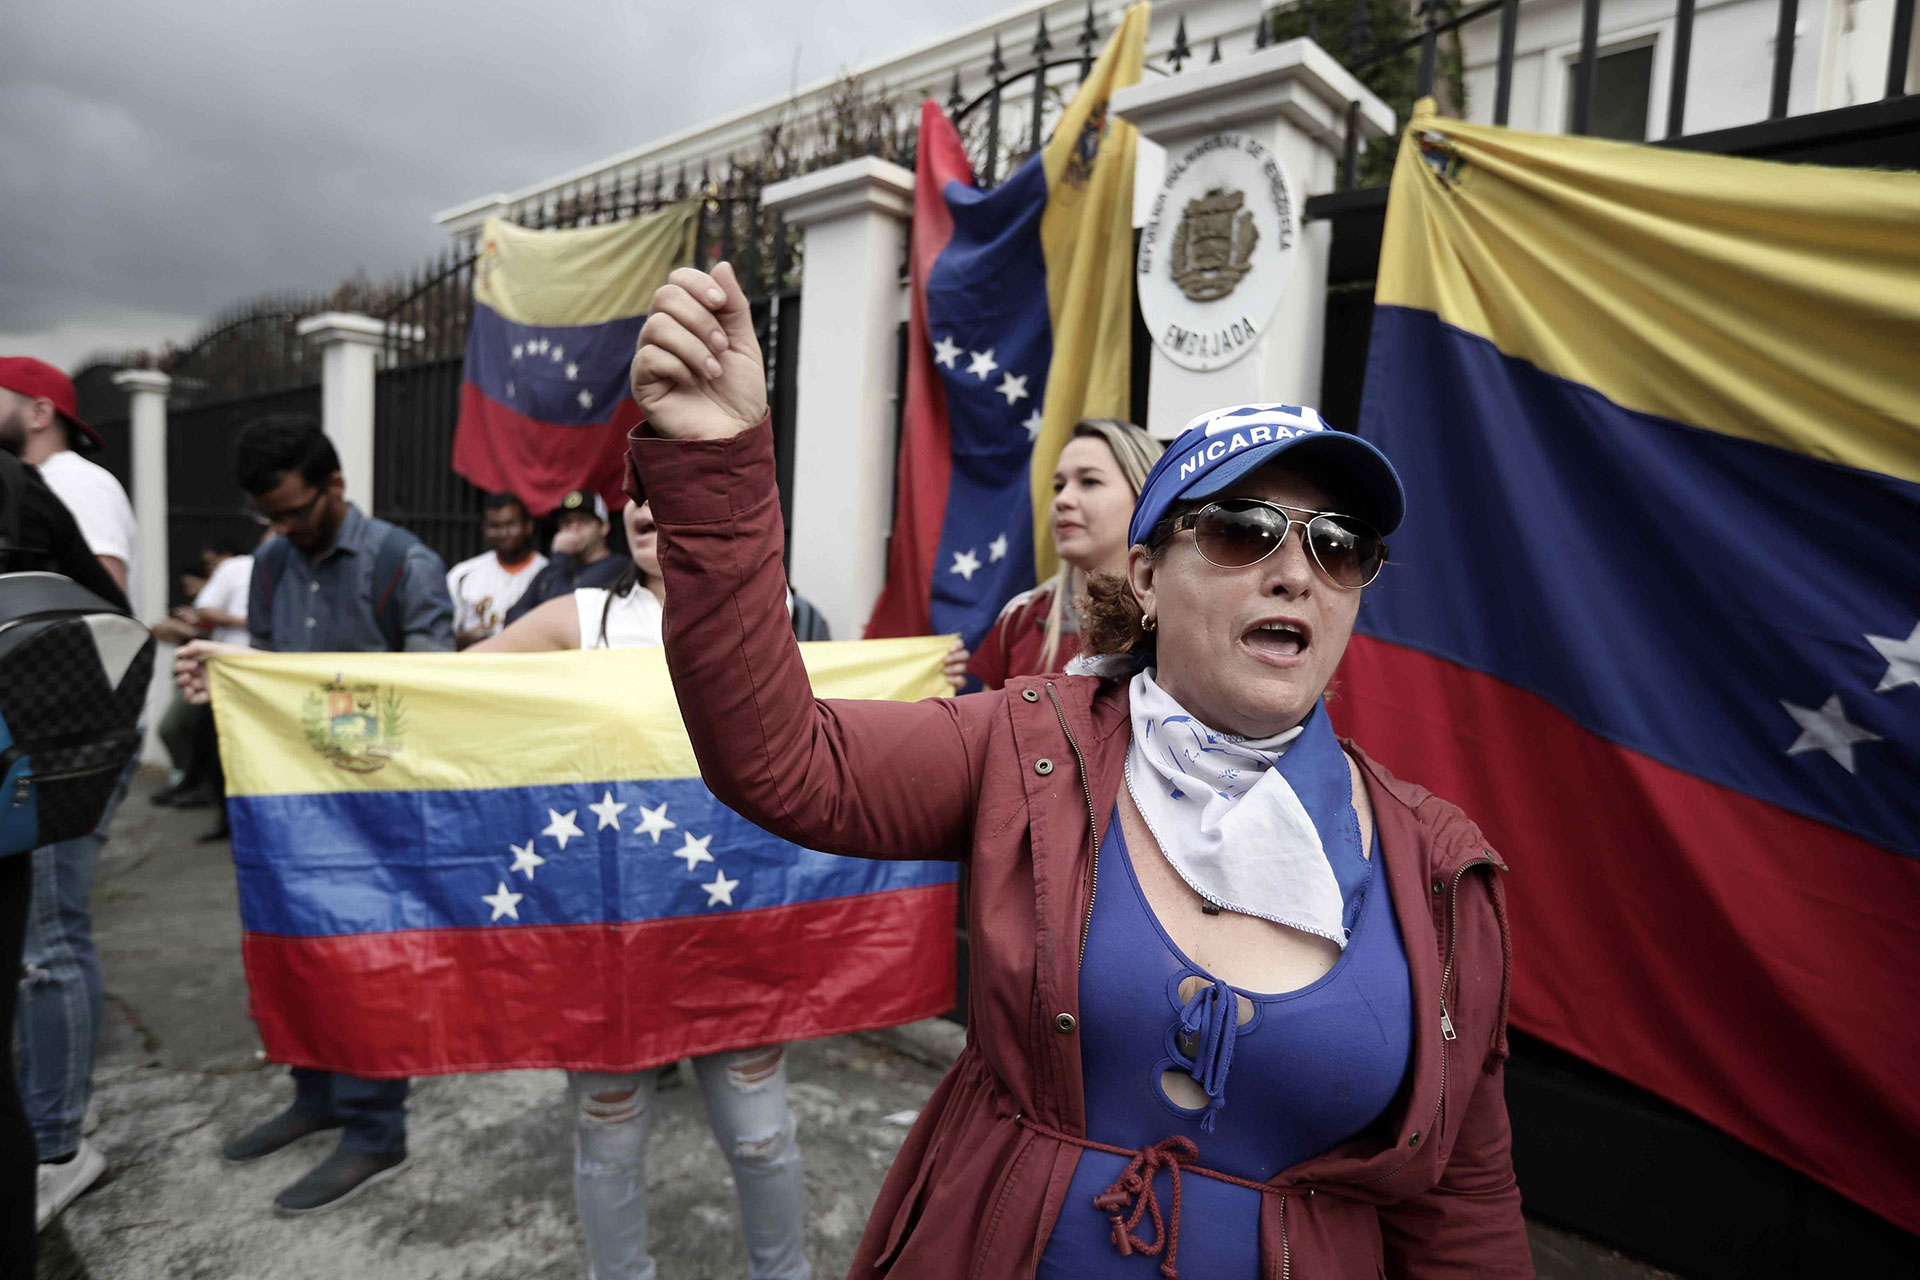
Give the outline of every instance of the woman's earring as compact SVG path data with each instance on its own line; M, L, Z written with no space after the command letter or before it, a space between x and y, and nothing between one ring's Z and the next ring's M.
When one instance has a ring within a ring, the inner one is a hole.
M1157 628L1157 621L1154 616L1149 614L1142 617L1141 626L1143 631L1151 633Z

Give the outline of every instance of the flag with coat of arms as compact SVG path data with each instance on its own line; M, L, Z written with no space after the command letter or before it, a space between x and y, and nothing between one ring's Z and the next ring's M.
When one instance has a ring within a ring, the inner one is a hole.
M249 654L218 657L209 666L229 799L251 1009L270 1060L379 1078L537 1066L624 1072L695 1055L905 1023L954 1006L956 874L951 864L848 859L796 848L722 807L701 781L660 649L539 654ZM945 692L940 638L802 645L820 696L907 700Z

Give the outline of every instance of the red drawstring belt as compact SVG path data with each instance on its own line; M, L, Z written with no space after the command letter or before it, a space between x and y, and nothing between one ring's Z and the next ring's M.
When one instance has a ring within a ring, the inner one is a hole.
M1126 1169L1104 1192L1094 1198L1093 1206L1109 1215L1115 1248L1123 1258L1137 1252L1150 1258L1166 1252L1159 1269L1165 1280L1178 1280L1177 1256L1180 1233L1183 1171L1284 1198L1287 1190L1196 1165L1199 1154L1196 1143L1181 1135L1171 1136L1137 1150L1124 1149L1054 1129L1021 1114L1015 1117L1017 1123L1038 1134L1086 1149L1130 1157ZM1164 1220L1152 1182L1161 1168L1168 1170L1170 1181L1170 1213ZM1134 1233L1144 1215L1151 1218L1155 1237L1149 1242Z

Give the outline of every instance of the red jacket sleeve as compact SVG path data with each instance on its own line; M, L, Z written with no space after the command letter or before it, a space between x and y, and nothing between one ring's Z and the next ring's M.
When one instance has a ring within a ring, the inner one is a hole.
M985 736L1001 694L902 703L815 699L789 621L771 431L764 423L727 441L670 441L636 430L630 444L631 479L650 502L661 535L661 563L666 582L665 645L675 691L705 782L722 802L775 834L807 847L840 854L917 859L962 857L969 846Z

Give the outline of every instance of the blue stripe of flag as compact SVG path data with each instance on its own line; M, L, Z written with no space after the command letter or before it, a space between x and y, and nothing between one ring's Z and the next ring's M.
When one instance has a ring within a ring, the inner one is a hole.
M469 333L463 377L495 402L542 423L583 425L605 423L627 394L628 374L645 315L581 326L534 326L508 321L483 304L475 304Z
M957 874L950 864L845 858L804 850L772 836L721 805L697 779L451 791L336 793L237 797L230 800L243 927L252 932L294 936L320 936L420 929L630 922L757 909L951 882ZM591 807L608 796L625 810L602 809L616 825L606 826ZM649 811L673 824L655 835L641 829ZM519 900L496 919L501 885ZM517 845L541 861L516 872ZM707 859L675 856L703 842ZM565 814L582 834L568 834Z

